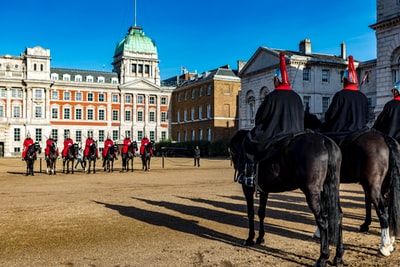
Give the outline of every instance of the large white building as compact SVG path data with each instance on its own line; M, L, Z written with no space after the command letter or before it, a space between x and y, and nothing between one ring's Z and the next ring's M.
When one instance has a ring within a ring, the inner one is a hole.
M62 149L62 142L67 132L75 142L84 142L89 132L93 133L94 138L99 141L99 146L102 150L104 140L109 133L115 142L121 141L126 135L130 135L132 139L139 140L145 135L156 141L169 138L168 117L170 97L173 88L161 86L157 48L153 40L145 35L142 28L134 26L129 29L125 37L117 44L113 57L113 72L108 72L58 68L52 68L50 50L39 46L27 49L19 56L4 55L0 57L0 156L20 156L23 140L29 131L34 141L39 141L43 148L50 132L58 141L58 146Z

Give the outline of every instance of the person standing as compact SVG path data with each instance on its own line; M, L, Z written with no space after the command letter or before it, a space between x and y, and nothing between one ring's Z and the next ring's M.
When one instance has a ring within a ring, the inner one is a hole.
M345 137L356 131L368 129L367 124L369 120L369 115L368 100L365 94L358 89L358 83L356 71L354 65L354 61L353 56L349 56L348 69L344 72L343 81L344 86L342 90L336 92L328 109L325 115L325 120L321 127L321 132L332 138L337 144L341 144Z
M25 139L23 143L22 155L22 159L24 162L26 155L26 153L29 147L29 146L34 144L34 140L32 139L30 134L29 131L28 132Z
M399 91L400 86L400 82L395 82L392 89L393 99L392 99L384 105L384 108L378 116L372 128L373 128L396 139L400 143L400 95Z
M194 150L194 166L200 167L200 156L201 152L199 148L199 146L196 146Z
M289 134L300 132L304 130L304 109L302 101L299 95L291 89L286 67L285 54L280 51L280 64L279 68L275 70L273 79L275 90L267 94L257 111L255 118L255 125L244 138L239 155L237 182L243 184L250 186L254 186L253 182L254 178L253 167L261 155L266 151L273 140L283 137Z
M83 158L83 150L81 146L80 145L78 152L77 161L74 168L76 171L77 169L78 164L81 164L82 169L85 171L85 168Z

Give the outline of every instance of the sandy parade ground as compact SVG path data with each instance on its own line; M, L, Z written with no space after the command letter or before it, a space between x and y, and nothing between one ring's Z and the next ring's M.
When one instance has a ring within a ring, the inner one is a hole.
M228 159L201 159L201 168L193 167L193 158L165 158L163 163L162 158L154 157L150 172L142 171L140 160L136 157L134 172L120 172L121 160L116 161L114 173L104 173L98 161L97 174L86 174L80 169L73 174L63 174L61 159L57 163L58 174L51 176L40 170L40 160L35 162L35 176L25 176L25 163L19 159L0 159L0 266L223 266L313 266L319 255L319 242L311 237L315 229L313 216L306 205L304 196L300 190L279 194L271 194L267 210L265 244L249 247L241 246L247 235L247 225L246 208L241 186L233 182L234 171ZM379 256L380 230L376 215L373 211L373 222L369 233L359 233L358 229L363 219L363 194L359 185L341 185L341 200L344 213L344 240L345 252L344 259L346 266L400 266L400 249L398 240L394 251L390 257ZM330 254L335 254L332 246Z

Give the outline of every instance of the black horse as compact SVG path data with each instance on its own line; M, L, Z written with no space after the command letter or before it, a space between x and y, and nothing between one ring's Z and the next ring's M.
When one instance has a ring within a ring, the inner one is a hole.
M37 153L40 154L41 152L41 148L39 142L35 142L35 143L30 145L28 148L24 159L26 163L26 176L31 175L33 176L34 174L34 162L37 158Z
M52 175L50 174L56 175L56 166L57 158L58 158L56 142L52 141L52 142L49 148L49 153L47 156L46 161L47 165L46 172L47 174Z
M67 151L67 154L64 158L63 156L63 173L65 173L66 171L67 175L70 171L70 166L72 175L74 172L74 162L78 155L79 149L79 145L76 143L75 143L69 147Z
M264 222L266 205L269 193L274 193L294 190L300 188L305 195L308 205L315 217L316 222L321 232L320 253L316 266L325 266L330 254L329 243L336 245L336 253L333 264L338 265L343 263L342 258L344 250L342 240L342 214L339 196L339 179L341 159L340 149L330 138L314 132L303 132L282 139L273 145L267 153L268 157L258 162L255 185L260 192L260 205L258 214L260 218L260 231L256 242L261 244L264 240ZM255 188L241 185L246 198L249 223L249 235L244 244L249 245L254 244L253 238L255 237L254 226L254 196ZM244 137L248 131L240 130L232 139L230 143L231 156L236 170L239 156L240 148Z
M145 145L143 152L141 155L142 163L142 170L149 171L150 171L150 162L152 155L153 146L153 142L149 142L149 143Z
M87 157L85 157L84 164L86 166L86 170L89 175L93 167L93 173L96 173L96 165L97 155L96 157L97 151L97 142L98 141L94 142L93 143L89 148L89 152ZM88 163L85 162L88 161Z
M389 256L393 249L393 245L396 237L400 236L400 146L394 139L384 134L373 129L355 133L347 137L340 146L341 148L343 160L341 166L340 183L360 183L365 194L365 199L366 217L364 222L360 227L360 232L367 232L371 223L371 208L373 203L380 223L381 231L381 245L379 250L384 256Z
M362 186L365 196L365 210L366 214L364 223L360 227L360 232L367 232L371 223L371 209L373 204L380 222L381 232L381 245L379 250L384 256L389 256L393 248L394 241L400 234L400 151L399 144L392 138L380 132L373 129L369 129L350 134L341 142L340 146L343 158L341 166L340 183L358 183ZM305 126L312 127L309 121L305 120ZM318 237L319 235L318 231L314 234Z
M129 169L132 171L134 170L133 166L134 162L134 158L136 154L138 148L137 143L136 141L132 141L130 145L128 146L128 150L124 153L121 154L122 158L122 171L129 171ZM129 163L132 166L129 168Z
M119 153L118 146L119 145L114 144L108 148L106 156L103 159L103 163L104 171L113 172L113 167L114 161L116 158L115 154L118 153Z

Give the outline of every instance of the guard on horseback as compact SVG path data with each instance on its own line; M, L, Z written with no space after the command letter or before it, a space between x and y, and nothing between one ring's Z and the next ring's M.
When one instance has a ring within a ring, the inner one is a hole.
M273 142L289 134L296 133L304 130L304 110L302 101L299 95L291 89L286 67L285 56L282 51L280 54L280 67L274 71L274 82L275 90L267 95L257 111L255 119L255 126L246 136L243 141L240 153L239 153L237 182L249 186L253 186L254 174L254 164L259 160L261 155L265 153Z
M85 159L88 158L90 152L90 148L93 144L94 146L95 141L94 140L91 132L89 132L86 141L85 145L84 154ZM98 151L97 148L95 153L96 158L100 158L98 156Z
M367 125L369 118L368 100L365 94L360 91L358 87L358 83L356 71L354 65L354 61L353 56L349 56L348 69L344 72L343 81L344 86L342 90L337 92L334 96L330 105L325 115L325 120L321 127L321 132L332 138L337 144L341 144L346 137L350 134L362 130L366 130L368 129Z
M141 141L140 154L143 155L145 147L146 146L150 143L150 140L146 137L148 136L144 136ZM151 147L150 149L150 153L153 154L153 151Z
M69 133L66 133L64 140L64 146L62 152L62 156L64 159L65 162L65 157L67 157L69 148L72 146L73 146L73 141L70 137Z
M47 161L50 151L51 146L52 146L54 142L55 144L55 140L53 138L52 134L49 134L49 137L46 142L45 155L45 160ZM58 147L56 147L56 148L56 154L58 157L59 153Z
M26 154L29 147L29 146L34 144L34 140L32 139L30 134L29 131L28 132L25 139L23 143L22 158L23 162L25 160Z
M121 152L123 154L127 154L129 149L129 147L132 143L131 139L130 138L128 134L124 139L123 142L123 146Z
M392 89L393 99L386 103L383 109L377 118L373 126L373 128L396 139L400 143L400 123L399 125L400 117L400 95L399 91L400 86L400 82L395 82Z
M107 155L108 151L110 147L114 146L114 143L112 139L111 138L110 133L109 135L108 133L107 138L104 142L104 148L102 152L103 160L103 168L105 164L105 159ZM115 149L114 153L114 157L117 161L118 160L117 156L117 152Z

